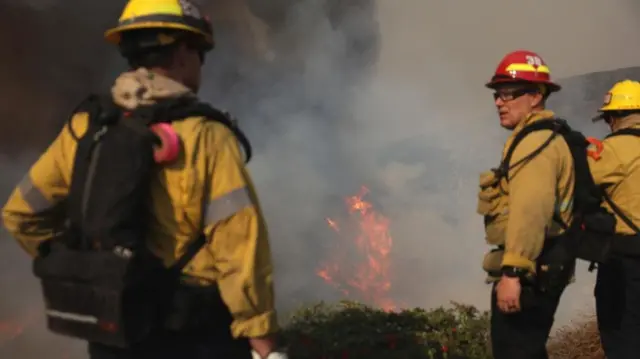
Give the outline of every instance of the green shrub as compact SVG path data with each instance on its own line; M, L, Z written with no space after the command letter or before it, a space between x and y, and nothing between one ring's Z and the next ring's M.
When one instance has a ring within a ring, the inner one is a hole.
M476 308L456 303L450 308L438 308L430 310L419 309L405 310L397 312L387 312L355 302L344 301L334 305L322 303L296 311L291 317L284 332L291 359L401 359L405 358L410 359L490 359L489 340L489 312L480 312Z

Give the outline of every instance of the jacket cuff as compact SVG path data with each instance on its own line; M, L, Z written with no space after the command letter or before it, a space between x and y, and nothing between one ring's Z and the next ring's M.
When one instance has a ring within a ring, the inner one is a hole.
M502 266L510 266L525 269L532 273L536 273L536 268L535 263L529 259L518 254L513 253L509 252L505 252L503 258L502 262Z
M238 319L234 320L231 326L231 332L234 338L244 337L247 338L252 338L264 336L278 331L279 328L275 311L271 311L254 316L248 319Z

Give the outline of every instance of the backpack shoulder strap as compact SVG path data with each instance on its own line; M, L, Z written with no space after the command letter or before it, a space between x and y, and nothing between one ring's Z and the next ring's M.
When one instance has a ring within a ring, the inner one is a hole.
M82 113L87 113L89 121L88 126L90 130L93 125L101 126L115 123L118 119L121 111L113 102L110 96L95 94L90 94L79 103L72 112L67 122L67 128L72 137L77 141L80 139L73 129L72 122L76 115Z
M252 147L249 140L242 130L238 126L236 120L232 118L230 114L217 109L204 102L190 100L182 101L179 100L176 102L169 101L163 110L165 114L161 114L157 122L169 122L196 116L201 116L210 121L214 121L220 123L229 129L238 140L243 148L246 157L245 162L248 163L252 156Z
M633 136L640 137L640 128L626 128L611 133L604 138L609 138L624 135L629 135Z
M514 168L532 159L544 150L551 142L556 135L561 131L563 127L569 127L563 120L555 119L544 119L524 127L514 138L506 152L505 156L500 165L499 170L500 175L509 180L509 171ZM514 164L511 164L511 160L518 144L529 134L541 130L550 130L554 132L548 139L535 150Z
M631 228L636 234L640 234L640 229L623 211L611 198L603 189L603 198L609 205L615 214L622 219L625 224Z

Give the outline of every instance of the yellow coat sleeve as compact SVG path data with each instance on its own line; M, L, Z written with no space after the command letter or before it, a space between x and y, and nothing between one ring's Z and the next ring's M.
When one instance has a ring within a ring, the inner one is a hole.
M535 261L541 252L546 234L546 228L552 219L556 200L556 192L558 173L557 148L557 141L563 139L559 136L530 160L510 171L509 194L509 211L506 235L505 252L502 265L523 268L535 273ZM536 131L526 136L515 149L512 159L511 164L516 163L538 149L551 136L551 131Z
M595 183L599 185L616 184L622 181L625 177L624 165L616 153L614 149L607 140L602 141L603 149L599 154L599 158L595 159L589 155L588 159L590 170Z
M235 138L228 129L218 126L207 133L208 143L215 143L214 148L210 151L209 172L210 179L209 201L206 207L205 224L205 234L211 239L210 250L214 259L214 266L219 275L218 285L223 299L233 316L231 330L234 337L258 337L277 331L278 327L274 305L273 272L267 230L254 187Z
M20 183L14 190L2 210L4 225L8 231L31 256L36 256L39 244L56 236L63 223L65 213L61 205L68 194L69 188L70 165L68 159L72 157L75 150L75 143L66 125L53 142L29 170Z

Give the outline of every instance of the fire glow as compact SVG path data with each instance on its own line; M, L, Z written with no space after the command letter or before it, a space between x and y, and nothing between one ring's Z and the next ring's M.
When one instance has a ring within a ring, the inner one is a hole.
M322 263L317 273L324 281L340 290L348 298L362 301L389 311L396 309L396 305L389 297L389 292L391 288L391 270L390 257L393 241L389 231L389 220L375 210L370 202L363 200L364 196L369 193L369 189L363 186L357 195L347 197L345 201L349 215L343 230L343 222L328 218L326 220L330 228L338 234L338 238L334 244L330 257ZM355 234L350 229L350 225L355 225Z
M22 319L14 318L11 320L5 320L6 318L0 318L0 340L0 349L4 346L8 344L24 334L27 329L32 326L37 322L39 318L40 312L36 310L32 310L27 313Z

